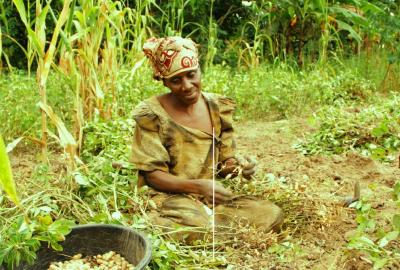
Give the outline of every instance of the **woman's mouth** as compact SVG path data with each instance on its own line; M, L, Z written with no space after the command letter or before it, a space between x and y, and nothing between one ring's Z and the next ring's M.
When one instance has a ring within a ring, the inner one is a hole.
M193 92L185 93L184 96L186 98L190 98L188 99L196 97L197 93L196 91L191 91Z

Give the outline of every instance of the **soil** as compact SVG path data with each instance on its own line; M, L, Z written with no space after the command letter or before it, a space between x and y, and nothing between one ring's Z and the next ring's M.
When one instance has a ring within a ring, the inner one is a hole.
M264 196L274 201L284 210L286 217L282 232L274 236L257 232L247 236L241 248L226 248L227 256L234 269L344 269L348 270L363 269L372 269L372 264L366 255L347 248L348 240L357 226L354 209L343 205L344 199L353 196L355 182L359 182L361 189L361 197L366 198L379 213L376 217L381 228L388 228L391 216L397 210L391 199L391 192L394 185L400 178L399 163L387 164L376 161L355 152L348 152L340 155L324 156L304 156L292 146L299 138L303 138L311 129L304 120L300 119L273 122L241 122L236 124L236 136L238 149L241 154L255 157L258 161L256 178L265 175L273 176L277 184L263 190ZM17 149L11 155L13 170L18 186L36 170L38 148L28 152ZM281 249L270 250L275 245ZM65 171L64 167L54 171ZM386 269L400 269L394 266ZM288 192L282 196L278 196L282 192Z
M252 258L243 265L253 265L247 269L372 269L372 265L365 254L361 254L346 248L349 238L357 226L355 219L355 209L343 206L344 199L353 197L355 183L359 182L361 190L361 198L366 198L378 213L376 218L381 229L389 226L390 218L396 210L391 194L393 186L400 178L399 163L385 164L355 152L349 152L338 155L325 156L321 155L313 156L304 156L297 150L293 146L297 141L311 131L307 124L302 119L294 119L289 121L265 122L246 122L238 124L236 128L238 149L243 155L255 156L258 161L259 175L271 174L284 180L288 189L292 189L292 196L297 196L304 202L304 206L296 209L290 206L294 198L275 202L285 209L288 223L291 216L300 217L300 215L289 211L296 210L307 212L308 219L300 219L296 225L297 231L293 232L294 225L286 224L286 231L280 240L281 244L287 241L295 244L285 252L278 252L274 255L254 256L260 251L254 252L248 251ZM273 201L272 190L268 197ZM392 269L400 269L395 264Z

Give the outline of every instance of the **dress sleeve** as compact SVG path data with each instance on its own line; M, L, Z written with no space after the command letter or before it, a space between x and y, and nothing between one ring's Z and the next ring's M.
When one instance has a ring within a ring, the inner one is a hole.
M235 154L236 146L233 134L234 130L233 125L233 115L235 108L235 103L232 99L225 97L220 96L218 99L220 113L221 127L221 139L219 151L219 161L224 161L229 158L234 158Z
M159 133L160 129L160 121L157 115L145 104L141 102L134 112L134 119L136 123L132 145L132 149L131 162L135 164L136 168L140 171L149 171L160 170L165 172L169 171L168 163L170 160L168 152L162 144Z

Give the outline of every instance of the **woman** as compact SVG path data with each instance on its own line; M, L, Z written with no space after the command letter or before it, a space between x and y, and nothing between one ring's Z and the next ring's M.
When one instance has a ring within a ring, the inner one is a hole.
M155 194L152 199L157 205L157 209L149 214L153 224L158 225L167 230L181 226L190 228L187 233L175 233L175 238L188 237L188 242L204 236L192 227L207 228L210 224L211 218L209 208L205 205L213 201L213 168L219 167L219 175L223 176L229 173L235 173L240 165L235 156L235 146L233 137L232 116L234 109L233 100L214 94L201 92L201 72L199 67L197 47L193 41L179 37L169 37L158 39L152 38L145 43L144 50L152 65L155 79L163 82L170 92L144 101L135 109L135 118L136 124L132 152L132 160L139 172L139 186L147 185L154 189ZM215 182L215 219L217 225L230 226L233 220L242 219L257 227L267 230L277 227L282 221L282 210L269 201L259 201L234 195L220 183ZM250 163L240 170L245 178L250 178L254 171L254 163Z

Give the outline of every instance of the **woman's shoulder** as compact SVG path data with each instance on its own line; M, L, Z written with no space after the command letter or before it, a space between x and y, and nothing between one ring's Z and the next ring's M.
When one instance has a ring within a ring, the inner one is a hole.
M156 130L158 129L159 121L159 116L157 113L157 107L155 102L157 98L158 97L152 97L150 98L142 101L137 105L133 111L133 117L137 124L142 127L148 129L152 130Z
M236 105L235 101L231 98L220 94L215 93L203 92L204 97L209 100L217 104L220 112L231 112L235 110Z

